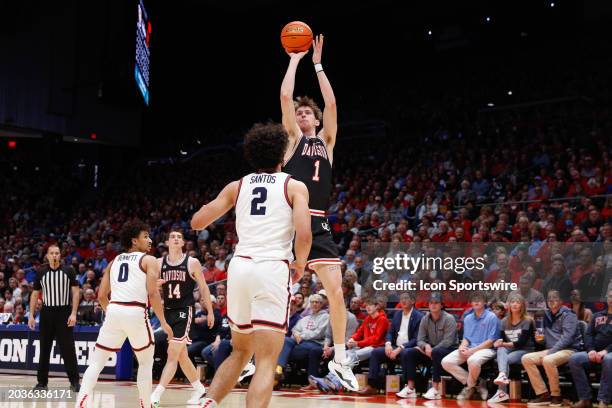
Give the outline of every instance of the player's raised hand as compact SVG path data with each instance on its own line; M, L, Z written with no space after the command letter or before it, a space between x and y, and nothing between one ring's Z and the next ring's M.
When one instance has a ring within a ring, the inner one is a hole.
M308 52L308 50L301 52L290 52L286 51L290 58L293 59L301 60Z
M324 38L323 34L320 34L314 38L313 41L313 54L312 58L313 64L320 64L322 59L322 50L323 46Z

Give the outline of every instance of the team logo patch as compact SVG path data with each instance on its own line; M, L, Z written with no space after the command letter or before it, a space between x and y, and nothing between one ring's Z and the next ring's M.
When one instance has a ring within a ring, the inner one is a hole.
M187 316L185 312L180 312L179 314L181 319L185 319Z
M321 225L324 230L329 232L331 230L328 222L322 222Z

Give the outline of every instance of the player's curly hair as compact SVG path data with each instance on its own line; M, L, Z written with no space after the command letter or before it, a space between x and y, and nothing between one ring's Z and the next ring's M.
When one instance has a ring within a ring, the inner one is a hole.
M137 238L142 231L149 231L149 227L145 222L139 221L134 221L128 222L124 224L120 232L120 242L122 247L126 250L131 249L132 245L132 239Z
M270 122L265 124L261 123L256 124L246 133L244 141L244 155L249 164L256 170L264 170L273 171L280 162L281 164L288 145L288 134L282 125L276 123Z
M313 99L307 96L300 96L302 97L297 97L294 103L295 110L303 106L308 107L312 109L317 120L322 121L323 115L321 110Z

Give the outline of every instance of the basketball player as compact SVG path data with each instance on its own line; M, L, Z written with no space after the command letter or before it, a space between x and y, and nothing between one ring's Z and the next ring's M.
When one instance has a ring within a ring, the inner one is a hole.
M120 233L121 244L127 251L115 257L105 269L99 291L98 299L102 308L106 311L106 318L99 332L93 357L89 361L89 366L84 374L80 393L77 398L76 408L85 408L93 398L93 390L99 375L109 358L111 353L119 351L127 336L139 362L137 382L140 397L139 408L151 407L150 402L154 348L154 342L147 310L149 300L154 311L168 337L172 338L172 330L165 320L160 294L157 289L156 281L159 274L159 265L155 257L146 254L152 248L147 225L141 222L125 223ZM111 296L109 305L109 292Z
M276 362L283 345L288 322L290 291L290 263L293 258L292 245L295 236L294 250L296 257L292 279L297 280L302 274L311 243L310 220L308 209L308 191L303 183L291 179L288 174L279 172L288 141L286 132L280 124L257 124L246 134L244 146L246 160L257 171L227 185L214 200L200 209L193 217L191 225L194 230L201 230L235 206L236 210L236 227L239 240L228 271L227 295L228 303L227 315L232 332L233 352L219 368L208 391L207 398L203 398L202 408L214 408L231 390L243 369L254 353L257 364L257 369L251 381L246 400L246 407L267 407L271 398Z
M161 271L161 280L157 282L162 284L165 317L173 332L173 337L169 339L168 357L158 385L151 396L151 403L154 408L158 407L161 396L174 376L178 363L186 377L194 388L191 398L187 401L187 405L197 405L206 391L198 378L196 369L189 357L187 351L187 345L191 343L190 332L194 311L195 300L193 294L197 282L203 305L208 310L207 319L208 328L212 328L215 322L209 288L205 282L201 264L196 258L190 257L182 251L185 243L182 232L171 230L165 243L169 250L169 254L157 260Z
M313 240L307 266L314 270L324 286L328 298L334 345L334 357L328 364L329 370L336 375L344 387L355 392L359 387L347 358L344 337L346 325L346 310L341 286L342 278L337 248L333 241L328 221L325 212L328 207L332 184L333 149L336 141L337 125L337 113L335 97L330 83L321 65L322 52L324 37L320 34L313 42L313 62L325 104L323 114L312 99L305 97L298 97L296 101L293 100L296 70L300 61L308 52L290 53L290 62L281 86L281 96L282 122L289 135L289 148L285 154L283 170L308 186L310 200L309 202ZM322 129L317 133L317 127L322 124Z

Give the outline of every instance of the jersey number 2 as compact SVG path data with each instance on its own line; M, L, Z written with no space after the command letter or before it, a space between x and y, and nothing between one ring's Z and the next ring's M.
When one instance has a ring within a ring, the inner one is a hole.
M117 282L123 282L127 281L128 277L128 273L129 269L128 263L122 263L120 266L119 272L117 280L119 281Z
M181 297L180 288L180 284L176 284L175 288L176 289L172 290L172 284L170 284L168 285L169 293L168 298L171 299L175 298L176 299L180 299ZM174 294L174 298L173 296Z
M251 215L265 215L266 211L266 206L262 205L267 199L267 189L264 187L257 187L253 189L252 193L255 197L252 199L251 206Z

